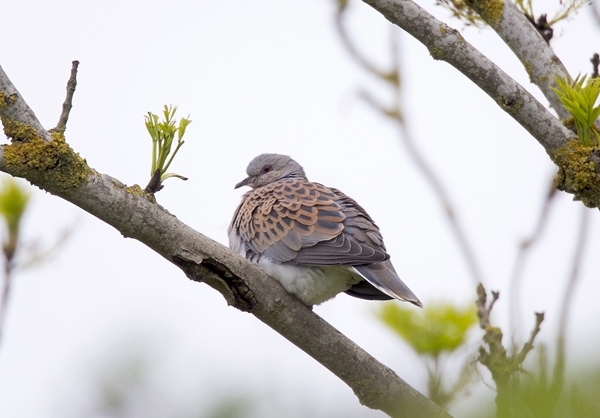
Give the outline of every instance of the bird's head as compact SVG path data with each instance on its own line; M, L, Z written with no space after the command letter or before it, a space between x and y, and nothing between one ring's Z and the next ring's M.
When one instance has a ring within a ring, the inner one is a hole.
M246 170L248 177L235 185L235 189L244 186L248 186L254 189L258 188L279 180L287 178L300 178L307 179L302 167L289 156L277 154L261 154L253 159L248 166Z

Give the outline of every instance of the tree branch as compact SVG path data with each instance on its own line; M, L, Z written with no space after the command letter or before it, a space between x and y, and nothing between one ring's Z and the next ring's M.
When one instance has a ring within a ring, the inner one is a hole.
M52 140L50 133L46 131L36 117L34 113L24 100L10 80L8 78L0 66L0 110L5 133L9 130L14 130L14 123L23 120L28 120L27 126L29 127L29 134L33 134L38 136L42 139L48 141Z
M184 224L155 202L153 196L144 193L139 186L127 187L117 180L93 170L58 137L51 146L39 139L49 137L0 67L0 95L12 99L0 101L0 115L3 123L16 124L29 133L33 130L36 134L16 138L9 126L8 133L14 140L0 149L0 170L16 176L24 177L37 186L72 203L114 227L126 237L136 239L182 269L190 279L206 283L224 296L228 304L253 315L311 356L350 386L363 405L380 410L393 417L450 417L447 413L403 381L390 369L380 363L283 289L279 284L247 260ZM43 152L51 154L47 160L41 157Z
M555 150L563 146L576 135L569 130L526 90L495 64L462 38L459 32L438 20L411 0L363 0L368 4L383 14L385 18L406 31L426 46L434 59L446 61L460 71L483 90L487 94L505 111L527 130L545 149L551 156Z
M500 37L510 48L522 63L530 78L531 82L538 86L557 113L561 119L572 117L560 102L552 87L556 87L554 80L557 77L567 78L568 74L567 70L546 41L538 31L512 1L490 0L468 0L467 2L497 33Z

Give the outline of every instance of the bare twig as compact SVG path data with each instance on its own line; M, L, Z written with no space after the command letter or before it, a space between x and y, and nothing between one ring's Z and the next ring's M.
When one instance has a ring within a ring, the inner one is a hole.
M600 6L598 6L598 0L592 0L591 3L592 12L597 24L600 25Z
M381 71L371 64L351 41L344 24L345 8L339 8L336 17L336 26L340 38L347 51L356 62L371 74L388 82L393 90L394 101L392 105L388 106L383 105L368 92L363 89L358 95L378 112L391 119L399 129L402 141L409 156L432 189L441 206L452 231L457 241L474 283L483 283L483 276L475 255L464 228L456 215L456 211L446 188L435 171L417 147L404 117L401 100L401 80L399 51L396 32L392 30L391 41L391 47L392 67L390 71Z
M76 61L72 61L72 67L69 79L67 83L66 91L67 91L65 100L63 104L62 111L57 126L53 129L59 132L63 132L65 131L71 109L72 109L72 102L76 87L77 83L77 73L79 62L75 60Z
M478 298L476 302L479 320L480 322L480 328L484 330L490 325L490 315L492 310L495 303L499 297L499 292L495 291L491 291L492 299L488 305L487 302L487 294L485 289L483 285L479 284L477 287L477 292Z
M574 293L579 281L582 261L588 241L590 212L589 208L582 206L581 211L580 225L578 233L578 238L573 257L570 274L563 297L559 320L557 340L557 355L552 384L552 389L556 398L560 394L564 382L566 331Z
M388 78L390 74L378 68L361 53L358 50L350 38L345 28L344 21L344 17L346 14L348 4L344 3L339 5L337 12L335 15L335 23L338 34L343 44L347 51L355 61L367 71L383 79Z
M521 351L513 357L513 361L516 366L520 367L526 358L527 354L534 348L533 344L536 337L540 331L540 326L544 319L544 313L535 312L536 319L534 327L530 334L528 341L524 345Z
M510 284L510 311L509 315L510 319L510 328L513 332L513 344L519 339L517 334L519 318L522 318L520 302L520 292L522 281L522 275L527 258L531 250L541 237L548 223L548 218L550 210L557 194L557 190L553 183L553 179L551 179L537 222L533 231L529 237L521 242L519 249L513 268Z
M12 259L10 260L6 257L4 265L4 282L2 291L2 295L0 301L0 341L3 334L5 320L8 307L9 297L11 288L12 274Z
M540 330L540 326L544 318L544 313L536 313L536 322L529 339L518 354L509 356L502 342L503 334L500 328L491 325L490 316L492 309L500 294L492 291L492 299L488 305L487 296L484 286L480 284L477 289L478 298L476 303L481 327L484 331L483 341L485 345L480 346L478 361L488 368L496 385L497 394L496 401L498 417L510 417L511 401L511 383L521 370L522 365L528 354L533 348L534 341Z
M590 60L592 64L593 68L592 74L592 78L599 78L600 55L596 52Z

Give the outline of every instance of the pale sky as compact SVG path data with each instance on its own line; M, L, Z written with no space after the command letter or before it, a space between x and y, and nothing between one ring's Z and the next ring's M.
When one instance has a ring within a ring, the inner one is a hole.
M150 140L143 123L146 112L159 113L165 103L178 105L180 116L191 116L185 144L171 169L190 178L186 183L172 178L157 196L159 203L191 227L226 245L226 228L244 190L233 190L251 159L264 151L289 154L305 167L309 179L340 189L358 201L378 223L398 273L425 304L432 301L472 302L475 288L433 193L406 154L395 129L356 97L358 89L367 87L384 100L390 99L381 85L367 77L345 53L333 27L334 2L316 1L107 1L99 2L23 0L1 4L0 64L47 129L57 125L72 60L80 60L78 85L66 134L68 143L95 169L129 184L147 184L150 168ZM0 408L2 416L36 418L94 416L94 394L100 381L131 359L147 359L148 386L140 396L140 410L126 417L180 417L187 410L208 412L221 397L269 399L269 405L256 415L330 416L346 412L363 417L384 416L360 406L349 388L317 363L252 316L227 307L223 298L207 286L189 281L175 266L69 203L35 189L24 229L25 239L50 241L66 226L75 230L57 257L43 267L21 273L15 279L0 352ZM432 59L425 47L403 33L400 41L403 75L405 112L416 141L446 185L477 254L488 288L501 290L493 320L508 327L508 284L519 241L531 233L550 178L555 170L541 146L489 98L450 65ZM539 341L555 342L559 305L569 270L581 211L580 204L561 194L551 213L551 224L527 266L521 299L522 328L504 332L523 337L534 323L533 311L547 311ZM424 390L425 370L412 352L372 317L378 304L341 295L314 310L419 390ZM592 212L589 244L569 324L569 357L595 356L600 330L587 328L590 318L600 317L597 301L600 235L597 211ZM570 22L557 27L552 45L572 75L592 70L588 59L597 51L599 28L585 9ZM546 104L508 48L488 29L467 28L431 1L420 3L454 28ZM386 64L390 25L366 4L352 2L350 35L369 56ZM494 394L480 382L481 393Z

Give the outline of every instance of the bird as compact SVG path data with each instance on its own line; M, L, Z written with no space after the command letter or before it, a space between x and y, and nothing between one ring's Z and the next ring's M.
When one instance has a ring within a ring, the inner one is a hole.
M398 299L422 307L421 302L396 273L386 249L379 229L373 220L357 202L339 190L308 180L303 167L289 156L269 153L259 155L250 162L246 171L248 176L234 186L235 190L246 185L252 188L243 197L233 216L228 232L229 248L252 262L280 283L288 291L308 306L320 304L343 292L358 298L370 300L385 300Z

